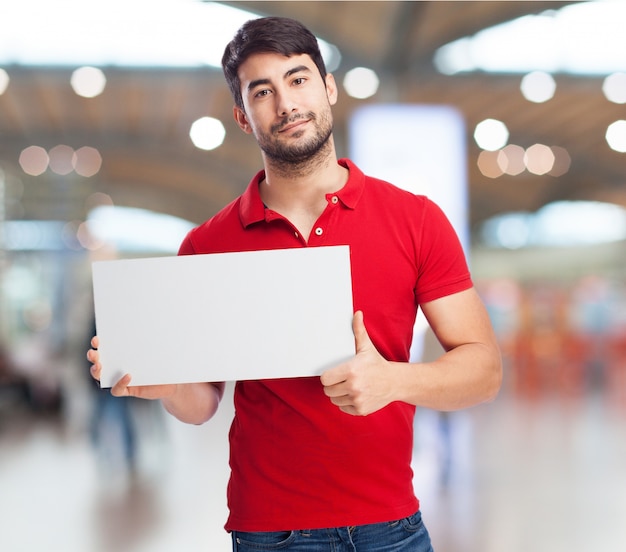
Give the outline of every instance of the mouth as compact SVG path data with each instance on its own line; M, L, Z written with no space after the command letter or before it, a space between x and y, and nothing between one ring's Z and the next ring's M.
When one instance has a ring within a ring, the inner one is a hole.
M291 117L285 117L282 122L276 125L273 130L278 134L283 133L287 133L298 127L299 127L308 123L315 118L314 114L311 112L307 113L304 113L292 115Z
M299 119L295 121L288 124L284 126L278 130L279 133L283 133L288 132L308 122L308 119Z

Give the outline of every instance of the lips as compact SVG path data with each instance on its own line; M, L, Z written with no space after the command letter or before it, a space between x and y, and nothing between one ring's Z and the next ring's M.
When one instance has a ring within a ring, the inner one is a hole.
M298 119L297 121L290 123L283 127L278 131L281 133L286 132L290 130L300 126L308 122L308 119Z

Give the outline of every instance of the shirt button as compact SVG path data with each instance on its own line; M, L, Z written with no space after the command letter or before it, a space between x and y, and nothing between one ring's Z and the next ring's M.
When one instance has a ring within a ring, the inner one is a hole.
M315 234L318 236L321 236L323 233L323 229L321 227L317 227L315 230Z
M337 204L338 202L338 198L337 196L333 196L331 199L331 201L333 204Z

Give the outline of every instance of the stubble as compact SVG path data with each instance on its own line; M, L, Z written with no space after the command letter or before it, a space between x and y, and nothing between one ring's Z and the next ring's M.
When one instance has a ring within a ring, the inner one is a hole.
M333 122L330 113L324 113L319 116L312 112L284 118L281 122L271 127L269 133L257 133L256 138L259 146L265 155L266 161L274 171L283 176L303 176L312 172L327 159L328 155L332 150L332 143L331 139L333 128ZM291 137L295 143L288 143L280 138L280 129L300 119L307 119L314 125L315 129L313 136L306 140L297 140L306 131L294 132Z

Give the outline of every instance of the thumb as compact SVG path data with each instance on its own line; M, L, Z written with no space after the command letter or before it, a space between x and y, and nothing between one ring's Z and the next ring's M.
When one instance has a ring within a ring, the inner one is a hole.
M355 345L357 354L366 350L373 346L364 324L363 311L358 311L354 314L352 326L355 339Z

